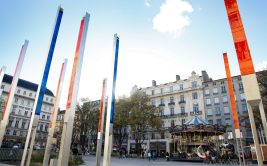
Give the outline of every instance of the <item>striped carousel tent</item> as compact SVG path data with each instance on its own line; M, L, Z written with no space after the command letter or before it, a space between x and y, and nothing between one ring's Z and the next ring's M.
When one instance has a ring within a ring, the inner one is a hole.
M186 122L184 124L189 126L190 125L197 125L201 124L204 125L208 125L209 123L201 118L197 116L193 117L195 118L190 119Z

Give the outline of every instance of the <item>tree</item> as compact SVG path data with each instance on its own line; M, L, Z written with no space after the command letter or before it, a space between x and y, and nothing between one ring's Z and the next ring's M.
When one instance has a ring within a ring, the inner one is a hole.
M122 148L122 143L127 139L129 134L128 132L128 128L129 112L130 108L129 99L125 98L123 98L118 100L117 100L115 104L115 109L114 128L113 132L114 138L114 143L120 148Z
M127 120L130 127L130 132L131 138L135 140L136 150L137 154L140 155L142 150L141 146L144 141L146 137L144 136L150 132L155 131L159 132L160 131L162 126L162 122L159 116L158 115L158 108L149 104L151 99L146 96L146 95L139 91L136 91L136 92L132 94L128 100L127 105L129 118Z
M93 146L96 147L97 139L98 120L99 118L99 109L90 105L89 102L84 102L83 105L77 105L76 108L74 124L72 139L72 143L82 145L80 146L84 147L88 145L88 142L93 143ZM85 99L81 100L84 101L85 101Z

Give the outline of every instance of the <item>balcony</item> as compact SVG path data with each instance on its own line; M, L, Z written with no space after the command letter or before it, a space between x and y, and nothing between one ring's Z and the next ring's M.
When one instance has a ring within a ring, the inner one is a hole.
M172 101L168 103L169 106L174 105L175 105L175 102Z
M165 104L164 103L160 103L162 104L159 104L159 106L163 106L164 108Z
M187 102L185 100L181 100L180 102L179 100L179 104L185 104Z
M188 117L188 113L178 113L178 117Z
M202 111L198 111L194 112L190 112L190 116L201 115L202 115Z

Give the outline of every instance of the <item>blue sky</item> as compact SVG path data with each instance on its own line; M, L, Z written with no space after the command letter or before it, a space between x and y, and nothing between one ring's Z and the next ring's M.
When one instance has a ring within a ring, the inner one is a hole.
M42 70L47 52L57 9L60 4L64 8L64 12L47 86L55 92L61 64L64 58L68 58L68 65L60 107L65 108L71 70L78 34L80 21L86 11L91 14L84 57L80 86L79 97L87 97L92 100L100 98L102 79L107 76L112 56L113 34L117 32L120 36L120 45L116 96L128 95L133 86L145 87L150 86L152 80L156 80L158 84L174 81L177 73L183 79L187 78L193 70L200 74L203 69L214 79L225 77L222 53L227 50L229 58L232 75L239 75L239 70L231 33L223 0L207 0L203 1L195 0L116 0L109 1L89 0L72 1L68 0L48 1L38 1L30 0L24 1L16 0L0 0L0 66L7 65L7 73L13 75L21 45L25 39L29 39L29 44L21 74L21 78L38 83L41 79ZM263 0L255 1L239 0L238 3L255 67L267 61L267 31L267 18L267 1ZM184 18L187 22L182 24Z

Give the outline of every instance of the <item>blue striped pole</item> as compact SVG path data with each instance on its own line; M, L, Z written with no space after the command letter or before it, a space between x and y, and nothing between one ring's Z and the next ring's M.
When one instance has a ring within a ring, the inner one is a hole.
M24 166L25 160L27 155L27 151L29 143L30 137L32 137L31 140L30 147L28 155L28 157L26 165L29 165L30 163L33 145L34 143L36 131L41 110L43 100L46 89L47 80L48 78L51 64L56 43L59 30L63 14L63 8L59 7L58 10L54 28L49 49L48 51L47 60L45 66L43 75L41 83L41 86L38 86L37 94L37 100L35 100L34 107L30 123L28 130L28 132L24 148L24 150L21 162L21 166Z
M103 166L110 166L110 160L112 148L113 129L114 116L115 112L115 91L116 87L117 71L118 60L119 46L119 37L116 33L114 36L114 61L112 68L113 72L110 77L112 81L111 84L108 95L112 97L110 98L112 99L108 100L108 110L111 110L107 112L106 130L105 135L105 144L104 153Z

